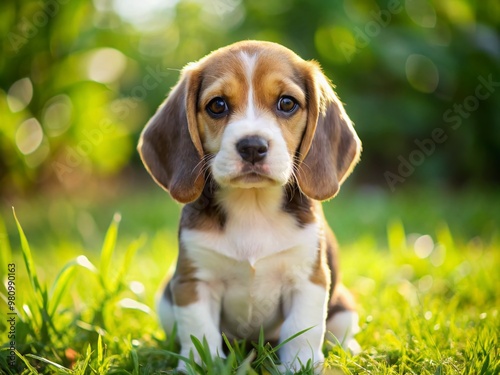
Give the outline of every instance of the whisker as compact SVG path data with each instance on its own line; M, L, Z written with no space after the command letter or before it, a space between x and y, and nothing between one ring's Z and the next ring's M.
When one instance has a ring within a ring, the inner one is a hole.
M210 165L210 161L216 156L212 154L205 154L201 159L196 165L193 169L193 173L194 172L198 169L199 169L196 175L196 179L197 179L202 175L206 174L206 173L209 169ZM201 164L202 168L199 168Z
M295 184L298 185L298 178L297 174L298 170L296 170L296 166L295 165L293 169L292 167L292 171L291 176L292 177Z
M196 171L196 175L195 179L198 179L203 171L204 166L203 161L203 159L201 159L194 167L192 171L192 173L195 173ZM201 164L201 166L203 167L199 168Z
M311 168L304 160L297 165L298 166L298 170L299 170L305 167L306 168L310 171L311 171Z

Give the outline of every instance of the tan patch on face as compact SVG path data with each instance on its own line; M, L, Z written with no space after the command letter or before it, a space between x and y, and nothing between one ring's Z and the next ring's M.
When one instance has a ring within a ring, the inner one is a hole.
M244 111L247 102L248 88L248 84L244 78L244 67L241 61L235 55L226 52L218 58L215 54L211 59L204 60L200 63L200 67L202 74L197 106L197 116L200 134L202 142L205 147L207 152L217 152L220 148L220 141L224 130L231 117L235 114ZM226 102L229 109L229 115L218 119L212 117L207 113L206 108L210 101L217 97L222 97Z
M174 304L181 307L189 305L196 302L198 299L197 285L199 281L196 277L196 268L193 261L187 257L186 250L181 242L179 245L179 256L177 262L176 270L174 276L170 282L172 295Z

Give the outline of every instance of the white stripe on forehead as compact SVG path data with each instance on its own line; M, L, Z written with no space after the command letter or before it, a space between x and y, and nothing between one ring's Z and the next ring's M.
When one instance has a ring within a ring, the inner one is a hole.
M244 67L245 77L248 83L248 100L247 105L246 118L251 119L255 119L256 115L253 94L254 90L253 89L253 76L255 69L257 59L257 55L255 54L252 55L244 51L240 52L240 53Z

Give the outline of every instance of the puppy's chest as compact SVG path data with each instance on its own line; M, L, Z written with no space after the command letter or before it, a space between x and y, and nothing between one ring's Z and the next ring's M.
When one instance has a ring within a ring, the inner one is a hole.
M313 222L301 227L291 214L282 210L269 207L247 204L228 210L226 222L222 229L181 229L181 240L185 246L191 259L196 259L196 263L202 263L204 258L217 255L221 255L233 261L241 262L255 268L259 262L263 264L262 260L271 257L280 258L284 261L294 263L302 258L316 255L319 231L317 222ZM206 267L210 265L208 258Z

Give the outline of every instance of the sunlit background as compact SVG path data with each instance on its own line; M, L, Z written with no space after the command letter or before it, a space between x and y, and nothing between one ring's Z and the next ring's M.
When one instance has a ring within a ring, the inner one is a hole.
M402 186L403 182L384 172L397 173L402 158L416 166L411 176L400 176L409 184L457 186L498 183L500 153L499 36L500 4L495 1L450 0L429 2L423 0L379 2L371 1L267 1L211 0L207 1L111 0L78 1L52 0L45 2L20 1L3 3L0 15L2 36L0 107L1 113L0 174L1 192L14 193L49 186L73 187L93 178L120 174L128 164L138 168L135 146L139 131L178 78L178 71L186 64L221 46L243 39L273 40L291 48L304 58L318 60L335 85L364 143L363 160L354 177L357 182L376 185L383 189ZM442 128L447 139L421 161L418 155L409 155L419 147L414 141L430 139L435 128ZM484 81L496 82L478 92Z

